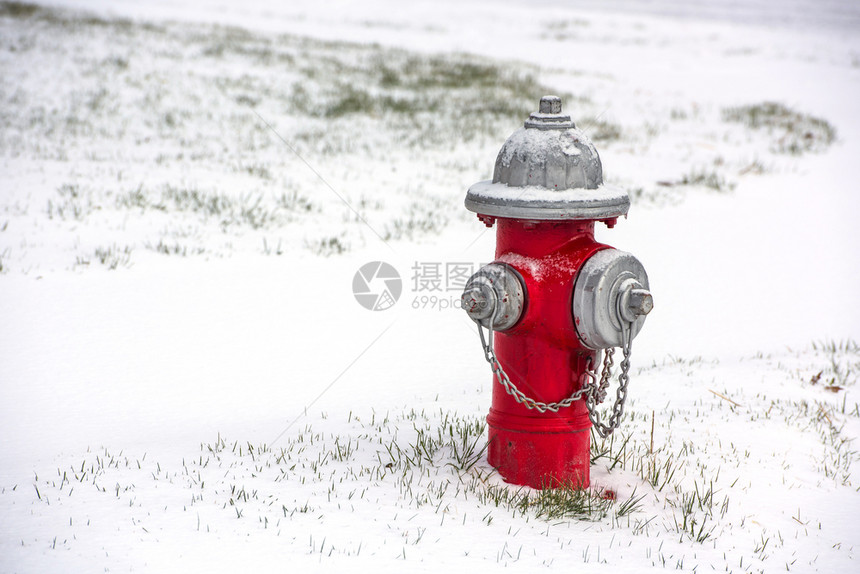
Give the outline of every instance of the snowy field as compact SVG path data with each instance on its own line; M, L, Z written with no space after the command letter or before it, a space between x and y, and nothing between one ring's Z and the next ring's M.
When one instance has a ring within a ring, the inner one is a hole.
M732 2L496 2L246 2L64 0L37 4L0 3L0 572L336 572L541 571L857 572L860 558L859 394L860 188L860 6L850 1ZM473 325L457 308L463 273L491 260L495 238L461 203L470 184L489 177L501 143L552 92L600 150L606 180L631 191L631 215L597 239L635 254L647 268L657 306L633 346L631 398L620 432L592 445L592 491L530 492L504 484L483 457L492 384ZM352 297L353 275L374 259L392 263L404 280L400 300L388 311L368 312Z

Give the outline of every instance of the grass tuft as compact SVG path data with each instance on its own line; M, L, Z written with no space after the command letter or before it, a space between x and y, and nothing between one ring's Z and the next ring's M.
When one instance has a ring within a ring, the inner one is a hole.
M33 4L20 2L0 2L0 16L6 16L14 18L27 18L31 17L43 9L41 7Z
M120 248L115 245L104 247L97 247L90 258L77 257L75 266L88 266L93 259L110 270L115 270L121 267L131 267L131 258L132 248L128 246Z
M305 247L316 255L326 257L343 254L349 250L349 244L345 242L342 236L331 236L329 237L319 238L305 241Z
M766 131L771 137L771 148L773 152L798 155L809 152L818 152L827 149L836 139L836 129L825 119L796 111L778 102L763 102L744 106L725 108L722 112L723 120L729 122L740 123L754 131Z
M679 183L680 185L699 186L714 190L719 192L732 191L736 185L734 182L728 182L721 174L716 171L707 171L703 169L693 169L689 174L684 174Z
M592 117L584 117L577 121L575 117L576 124L592 141L605 143L615 141L621 139L623 134L621 127L617 124L596 118Z

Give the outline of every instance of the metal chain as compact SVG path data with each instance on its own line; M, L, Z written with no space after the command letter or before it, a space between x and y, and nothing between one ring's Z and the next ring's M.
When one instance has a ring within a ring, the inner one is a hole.
M611 347L603 350L604 355L602 373L601 372L600 382L595 395L595 403L600 404L605 400L607 393L607 389L610 383L611 370L614 364L613 358L614 354L614 348Z
M486 360L490 364L492 372L500 384L504 387L506 392L513 397L516 402L521 404L530 410L534 409L542 413L547 411L556 412L561 408L568 407L591 391L593 383L588 384L564 400L553 403L546 403L538 401L527 396L515 386L495 356L493 349L493 329L488 327L488 342L485 338L482 325L477 323L478 329Z
M620 363L619 385L616 394L616 398L607 424L602 424L600 415L595 407L604 399L609 382L609 370L612 364L612 349L607 349L604 362L604 367L601 379L601 383L597 393L589 394L586 398L586 404L589 416L595 430L601 438L606 438L620 425L620 421L623 414L627 396L627 390L629 383L629 377L631 346L631 338L630 323L622 321L622 346L623 357Z
M629 376L631 344L630 325L622 321L623 358L620 364L619 386L608 425L602 423L596 408L605 399L610 382L614 348L605 349L601 375L598 383L596 370L589 366L584 374L591 380L570 396L558 402L548 403L538 401L526 395L512 382L496 357L493 348L494 330L490 327L485 339L482 325L476 322L486 361L490 364L494 377L514 400L528 409L543 413L548 411L555 412L570 406L575 402L585 397L589 418L598 434L603 438L607 437L619 426L627 396L627 387L629 383Z

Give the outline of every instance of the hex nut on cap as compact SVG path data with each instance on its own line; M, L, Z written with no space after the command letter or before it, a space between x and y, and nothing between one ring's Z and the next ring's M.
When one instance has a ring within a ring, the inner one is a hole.
M647 315L653 310L653 298L651 293L645 289L637 288L630 289L625 308L635 317Z
M544 114L561 114L561 99L557 96L548 95L541 98L539 105L539 113Z
M479 283L470 283L464 291L461 297L461 306L473 321L480 321L489 317L493 314L494 309L491 307L493 299L492 294L487 291L491 291L491 287L486 283L477 284Z

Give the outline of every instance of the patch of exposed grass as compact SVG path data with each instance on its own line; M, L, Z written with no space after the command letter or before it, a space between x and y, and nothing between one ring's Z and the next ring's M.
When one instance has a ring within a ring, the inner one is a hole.
M754 175L760 175L772 171L772 167L765 164L762 160L755 158L741 168L738 172L739 175L745 175L749 174Z
M304 195L295 190L288 193L284 192L277 196L275 200L276 206L282 209L293 212L306 212L317 211L318 207L313 203Z
M552 20L544 23L544 32L541 37L557 40L555 41L564 41L574 39L578 37L578 30L590 27L590 22L584 19L576 18L577 19L559 20Z
M820 385L823 389L833 392L839 392L855 385L860 374L860 345L852 339L836 341L831 340L812 343L813 350L826 355L827 364L815 374L808 378L808 382L813 385Z
M145 191L143 185L141 184L135 188L127 192L118 194L115 201L117 207L123 209L145 209L152 206L148 191Z
M764 102L743 106L726 108L722 112L723 120L729 122L740 123L752 130L767 132L771 137L771 151L793 155L800 155L804 153L823 151L836 140L836 129L825 119L796 111L778 102Z
M28 3L18 2L0 2L0 16L16 18L27 18L31 17L43 9L40 6Z
M0 2L0 17L7 17L24 20L34 18L46 22L59 25L68 30L82 29L89 27L111 27L128 31L136 27L143 29L154 29L153 24L143 23L135 23L131 20L122 18L110 19L104 19L91 13L77 13L59 8L38 5L29 3L14 2Z
M192 212L200 214L205 218L211 217L217 219L222 227L228 227L232 225L248 226L252 229L259 229L265 227L273 222L274 215L263 203L263 195L253 195L247 194L237 197L215 192L203 192L193 188L183 188L167 185L163 188L159 204L153 206L157 209L164 211Z
M262 240L263 244L262 253L266 255L271 255L280 256L284 254L283 244L283 240L280 238L278 239L277 244L270 244L265 236Z
M408 145L424 145L441 143L440 135L469 139L482 135L500 135L499 130L509 122L521 123L533 110L540 95L555 91L537 81L537 69L523 64L504 64L470 55L424 56L400 50L351 46L350 51L358 56L350 63L334 55L316 55L316 66L300 68L306 81L292 85L289 104L298 112L308 116L330 119L365 116L390 118L390 127L420 135L401 139ZM574 101L573 95L562 94L564 101Z
M166 242L161 238L157 244L147 243L145 244L145 248L161 254L184 257L188 256L190 254L195 255L199 255L205 252L205 249L201 247L193 247L189 249L189 246L181 244L177 241L171 242Z
M703 169L695 169L683 176L679 183L681 185L700 186L708 188L718 192L731 191L736 185L732 182L727 182L725 178L717 171L707 171Z
M432 200L427 201L410 203L405 216L397 217L385 225L382 235L385 240L398 240L404 238L414 239L419 236L439 233L447 224L449 220L445 206L440 200Z
M337 90L336 96L325 106L319 109L313 108L309 111L313 113L318 111L321 115L327 118L339 118L348 115L357 114L372 115L378 113L379 109L384 105L385 99L381 99L373 97L365 90L348 85L342 85Z
M157 192L145 188L141 185L127 192L117 195L115 202L116 208L168 213L192 213L198 215L203 222L214 220L224 229L231 228L247 228L253 230L259 230L290 221L298 214L311 212L316 208L307 198L297 192L283 193L272 201L260 193L248 193L237 195L232 195L215 191L202 191L193 186L177 186L166 184Z
M100 207L94 203L91 190L85 190L76 184L64 184L57 189L57 198L48 200L46 212L50 220L56 218L63 220L83 221L92 211Z
M523 498L523 510L533 512L536 517L548 520L571 518L583 520L600 520L607 516L612 504L611 500L592 490L576 488L569 485L562 485L562 487L539 490Z
M131 257L132 249L129 245L120 249L116 244L109 246L101 246L96 248L91 257L77 257L75 266L86 266L90 265L91 261L95 261L111 270L115 270L121 267L131 267Z
M585 117L580 120L576 121L576 125L594 142L608 142L618 140L623 136L621 127L617 124L596 118L592 117Z
M504 89L514 93L522 93L524 89L533 89L536 83L533 70L521 69L511 66L504 67L494 62L461 54L449 56L423 56L403 54L401 58L396 59L382 58L375 58L371 69L379 78L379 85L390 88L394 87L403 88L413 91L438 90L458 90L480 88Z
M680 180L665 180L657 181L657 185L666 188L672 188L680 186L696 186L705 188L720 192L728 192L734 189L736 185L734 182L728 182L722 174L716 170L709 170L702 168L694 168L688 173L683 175ZM635 195L636 200L645 197L644 192L640 189Z
M675 107L670 110L670 118L673 120L680 121L688 119L689 116L687 111L683 108L679 107Z
M350 246L345 241L342 236L329 236L331 237L318 238L305 241L305 247L315 254L325 257L342 254L349 250Z

